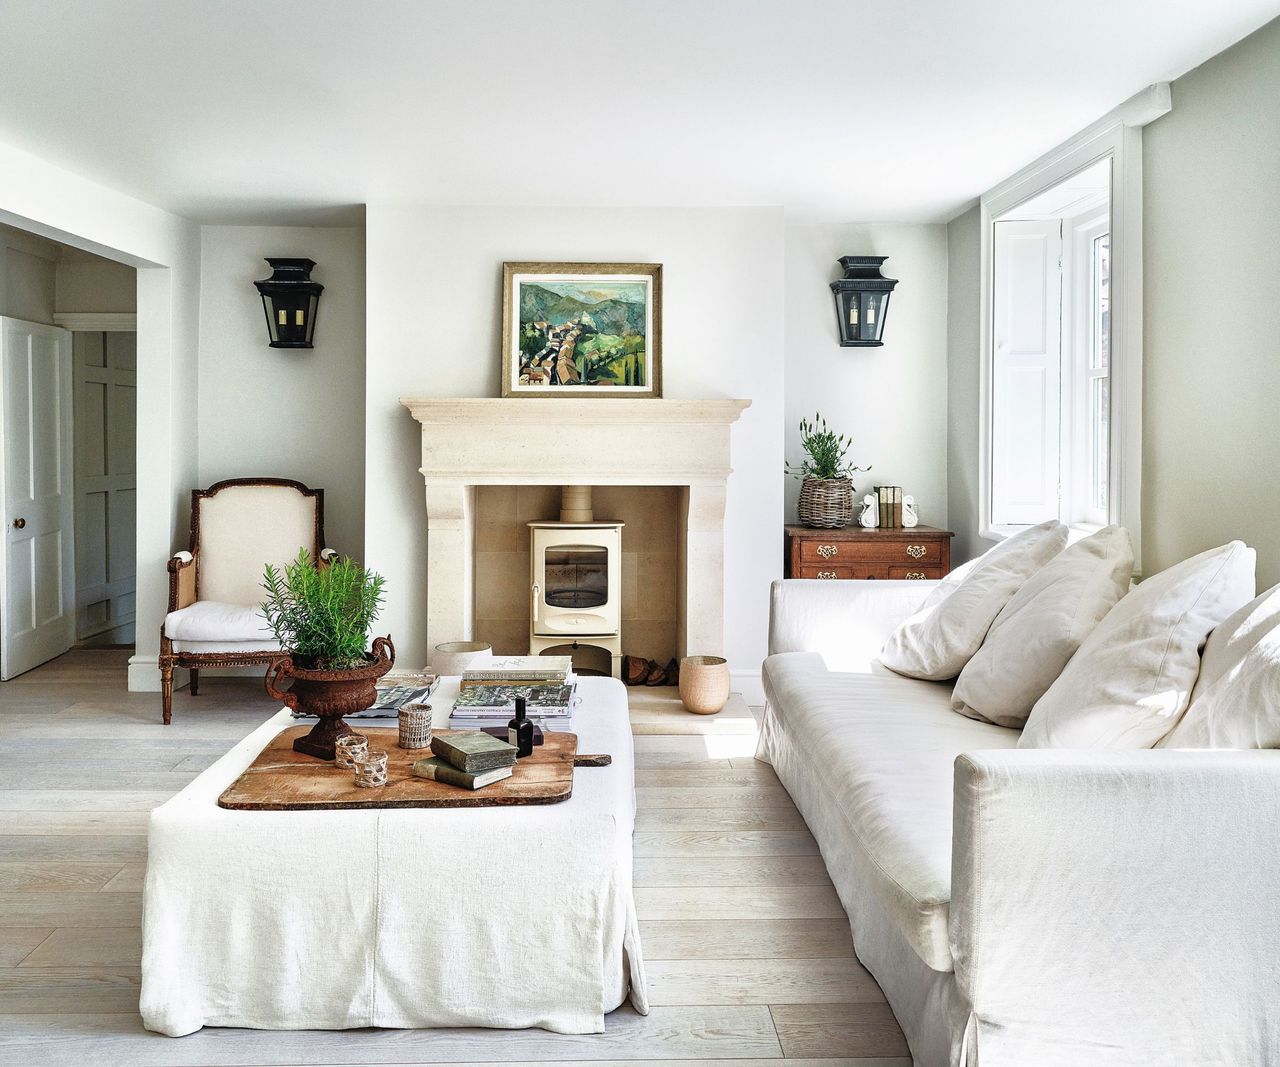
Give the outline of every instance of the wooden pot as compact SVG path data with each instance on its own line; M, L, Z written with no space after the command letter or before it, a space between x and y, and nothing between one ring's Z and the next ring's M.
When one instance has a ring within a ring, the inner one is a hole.
M850 479L822 479L805 477L802 482L797 509L800 522L806 526L818 528L841 528L851 524L853 517L853 486Z
M298 752L331 761L335 759L335 744L338 738L357 733L343 721L343 716L367 709L376 702L376 681L390 670L394 663L394 647L390 635L374 639L371 653L366 654L366 665L341 671L307 669L295 665L288 655L277 656L268 666L265 683L268 694L296 712L318 716L318 722L308 734L295 740L292 747ZM277 688L282 677L292 679L292 686L283 690Z
M680 660L678 691L686 710L696 714L715 714L723 708L730 694L730 676L728 664L724 658L711 656L690 656Z

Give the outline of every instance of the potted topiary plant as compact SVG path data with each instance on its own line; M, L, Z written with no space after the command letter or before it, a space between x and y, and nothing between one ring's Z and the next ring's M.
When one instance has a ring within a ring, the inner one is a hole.
M798 505L798 516L802 524L810 527L837 528L847 526L853 519L854 488L851 477L853 473L868 471L870 467L855 467L844 458L852 442L849 438L831 431L818 412L812 422L802 417L799 425L802 445L807 455L800 465L787 464L787 471L802 481Z
M265 571L263 612L283 652L269 664L266 677L266 692L299 713L315 715L320 719L310 733L293 741L295 750L321 759L334 760L336 739L355 732L343 720L344 715L369 708L376 700L376 680L387 673L394 663L394 648L390 636L376 638L368 652L369 633L382 605L384 579L347 557L317 565L305 550L282 571L269 563ZM282 691L279 687L282 678L292 679L291 687Z

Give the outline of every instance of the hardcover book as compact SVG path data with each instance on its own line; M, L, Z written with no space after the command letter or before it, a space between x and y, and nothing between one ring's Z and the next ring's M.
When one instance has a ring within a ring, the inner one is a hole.
M531 714L537 711L567 710L572 702L574 687L568 685L523 684L502 684L498 685L478 685L461 690L454 706L455 712L462 713L473 710L502 710L514 707L516 698L522 696L526 699L527 709Z
M445 737L436 733L430 744L432 752L459 770L472 774L482 773L514 764L516 757L516 748L505 741L479 731Z
M513 772L511 766L501 767L481 773L470 773L459 770L438 756L417 761L412 766L412 773L418 777L437 781L467 789L475 790L512 776Z
M572 658L567 656L512 656L498 657L463 672L463 681L492 679L496 681L516 679L547 680L563 680L572 668Z

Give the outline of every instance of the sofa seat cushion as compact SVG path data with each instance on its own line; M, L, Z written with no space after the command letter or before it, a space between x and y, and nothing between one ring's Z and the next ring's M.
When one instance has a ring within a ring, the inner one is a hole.
M274 635L258 606L202 600L167 615L164 624L165 635L174 641L193 642L274 642Z
M842 899L849 893L873 893L917 954L931 968L944 972L952 969L948 930L951 872L953 765L957 756L966 751L1016 748L1018 731L958 716L951 710L951 686L885 674L850 674L827 672L820 658L811 653L774 654L764 662L763 679L771 714L802 765L796 770L778 768L785 784L792 772L808 776L819 786L821 812L805 812L807 818L837 825L838 837L858 853L849 869L860 874L858 886L842 885L844 857L824 856Z

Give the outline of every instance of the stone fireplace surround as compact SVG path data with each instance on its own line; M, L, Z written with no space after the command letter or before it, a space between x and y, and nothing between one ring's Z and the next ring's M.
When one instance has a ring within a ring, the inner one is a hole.
M532 398L401 398L401 402L421 425L427 523L427 646L475 636L476 486L593 485L676 486L679 493L677 654L724 654L724 512L730 456L730 428L751 401L726 399Z

